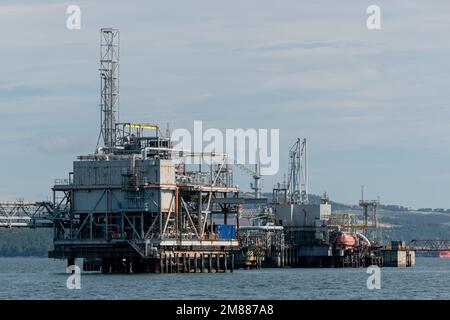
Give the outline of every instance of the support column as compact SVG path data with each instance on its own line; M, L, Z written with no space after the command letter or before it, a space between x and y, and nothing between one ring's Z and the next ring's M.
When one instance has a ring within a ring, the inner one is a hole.
M209 263L208 268L209 266L209 272L211 273L213 268L212 267L212 255L213 254L209 253Z
M195 253L194 256L194 273L197 273L198 271L198 260L197 253Z
M75 265L76 261L77 260L73 257L69 257L67 261L67 267L69 267L73 265Z
M231 272L235 271L234 270L234 253L232 253L231 256L231 263L230 261L231 265Z
M224 265L224 272L227 272L227 261L228 255L226 254L223 255Z
M205 272L205 266L204 261L205 263L204 258L204 254L202 254L204 253L200 254L201 262L201 271L202 273Z
M218 254L216 254L216 272L218 273L220 270L220 255Z

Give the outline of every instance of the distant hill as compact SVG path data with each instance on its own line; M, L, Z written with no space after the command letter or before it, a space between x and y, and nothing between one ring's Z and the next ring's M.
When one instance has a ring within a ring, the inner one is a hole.
M48 251L53 247L53 230L49 229L24 229L14 228L10 229L0 228L0 256L47 256Z
M389 211L385 210L380 212L380 222L390 225L390 228L383 228L383 237L387 240L400 240L410 241L414 239L418 240L431 239L450 239L450 213L429 212L415 211L411 210L407 211Z

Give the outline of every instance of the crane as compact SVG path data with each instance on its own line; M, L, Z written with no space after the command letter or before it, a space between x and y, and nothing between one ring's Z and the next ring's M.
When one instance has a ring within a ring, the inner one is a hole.
M257 199L261 198L261 189L262 191L261 181L262 177L261 172L261 166L259 154L259 149L257 149L256 154L256 162L253 169L247 166L248 165L241 164L234 160L234 165L235 165L240 169L248 174L253 178L254 182L250 184L250 188L254 191L254 198Z

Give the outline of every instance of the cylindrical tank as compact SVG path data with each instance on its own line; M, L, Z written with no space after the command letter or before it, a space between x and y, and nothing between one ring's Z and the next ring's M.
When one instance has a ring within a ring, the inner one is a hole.
M336 245L341 247L345 247L347 248L356 246L358 242L356 235L350 234L345 232L341 232L338 236L335 242Z

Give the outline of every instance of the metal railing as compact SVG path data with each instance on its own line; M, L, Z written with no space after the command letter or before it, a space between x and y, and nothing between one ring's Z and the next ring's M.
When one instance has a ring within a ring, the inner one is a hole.
M55 179L54 181L54 185L72 185L73 183L72 179Z

